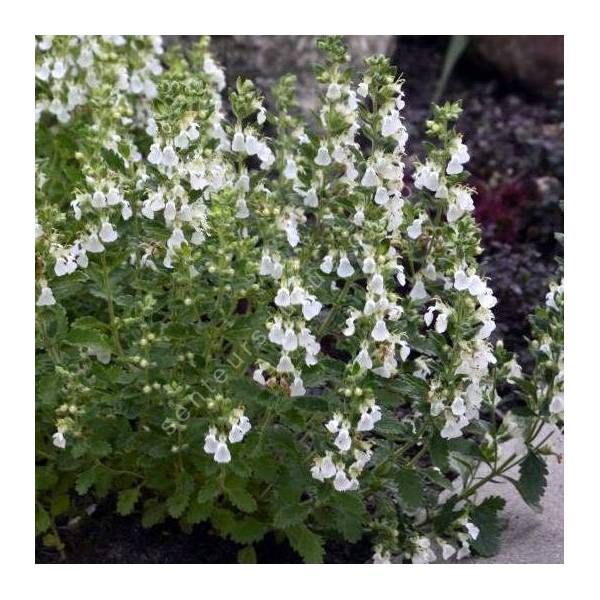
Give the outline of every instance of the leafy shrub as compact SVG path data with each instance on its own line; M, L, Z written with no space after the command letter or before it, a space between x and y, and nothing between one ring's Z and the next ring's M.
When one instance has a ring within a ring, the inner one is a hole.
M224 101L225 75L209 54L207 38L185 51L174 47L164 53L159 37L39 37L36 50L36 362L37 530L47 545L63 548L54 520L79 514L86 503L114 496L119 515L139 512L146 528L173 517L185 531L206 520L222 535L244 545L239 561L255 561L253 544L274 530L308 562L323 561L325 539L356 541L366 537L374 546L374 562L388 562L393 554L415 563L494 552L498 545L500 497L477 498L477 489L519 463L522 477L512 481L529 504L537 505L545 487L545 440L538 440L543 423L557 420L562 311L562 291L536 319L538 367L532 376L523 376L513 355L487 341L494 328L495 295L478 273L480 231L471 215L473 200L467 181L468 150L453 126L461 111L457 103L434 108L423 160L413 165L412 185L405 180L402 81L384 56L370 58L357 88L353 86L347 51L339 37L319 41L324 62L315 69L323 100L313 128L297 111L293 76L283 77L274 90L275 110L268 113L252 82L240 79ZM523 400L518 411L505 412L499 391L516 382ZM513 436L522 440L517 454L503 456L500 443Z

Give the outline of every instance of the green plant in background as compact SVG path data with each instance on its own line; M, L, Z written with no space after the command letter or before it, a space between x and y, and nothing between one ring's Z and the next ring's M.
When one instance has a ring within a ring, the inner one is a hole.
M322 562L326 540L371 541L376 563L396 557L417 563L494 552L498 545L500 497L478 498L480 486L520 463L521 479L512 481L528 503L537 505L545 486L547 446L540 426L556 419L561 370L559 294L536 330L544 358L532 377L522 375L512 354L490 342L496 298L478 272L479 230L472 216L473 192L467 183L468 150L454 124L461 112L459 103L433 107L423 159L413 166L413 189L406 184L402 81L386 57L371 57L358 83L348 66L348 50L337 36L318 41L324 60L315 70L322 97L316 130L296 110L293 76L283 77L274 90L275 112L269 112L251 81L239 79L224 103L225 76L209 53L207 38L185 51L175 47L164 53L158 37L39 37L36 52L36 453L36 528L46 544L63 549L55 520L81 514L96 500L115 497L115 510L123 516L138 511L146 528L174 517L185 531L206 520L222 535L242 545L240 562L256 561L253 545L271 531L287 540L306 562ZM513 393L523 390L519 411L504 412L501 393ZM523 441L515 455L503 458L499 443L513 436Z

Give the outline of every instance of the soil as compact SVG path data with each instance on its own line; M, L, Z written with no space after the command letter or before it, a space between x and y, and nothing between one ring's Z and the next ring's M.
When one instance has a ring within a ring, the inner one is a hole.
M91 564L143 564L147 563L166 564L228 564L237 562L237 553L243 546L220 537L205 524L195 526L190 533L182 531L175 520L170 519L163 524L147 529L142 527L139 513L124 517L115 514L114 499L106 499L92 515L78 524L59 527L59 532L65 547L64 558L55 550L44 547L39 539L36 544L36 563ZM365 541L354 544L328 543L326 547L325 562L331 564L363 564L372 557L372 546ZM255 546L257 561L262 564L287 564L302 563L301 559L286 542L279 542L270 534Z

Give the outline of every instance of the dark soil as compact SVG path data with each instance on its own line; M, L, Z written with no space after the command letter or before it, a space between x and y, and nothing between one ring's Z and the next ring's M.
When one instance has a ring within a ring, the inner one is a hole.
M506 347L522 354L526 346L524 336L529 334L528 316L544 298L550 278L556 277L558 257L562 257L563 251L554 234L563 232L563 214L560 204L563 197L563 114L562 89L557 85L555 94L542 98L503 80L499 74L468 50L455 68L441 101L462 99L463 112L458 125L470 150L471 160L468 165L472 177L470 182L477 190L475 215L482 225L484 248L482 264L499 301L495 309L497 329L493 337L504 339ZM411 137L417 141L423 139L422 125L427 118L449 39L444 36L401 36L398 40L395 62L406 78L405 88L407 99L405 114ZM410 152L421 154L422 148L417 144L408 147Z
M142 527L140 515L136 514L125 517L117 516L114 511L114 501L108 499L91 515L75 525L59 527L59 532L65 547L64 559L56 550L45 548L39 539L36 544L36 563L107 564L141 564L146 563L169 564L228 564L237 562L237 554L242 546L220 537L205 524L196 526L188 533L182 531L175 520L170 519L164 524L147 529ZM327 543L325 562L332 564L363 564L372 556L372 546L366 542L354 544ZM301 559L285 541L278 543L270 533L255 548L258 563L266 564L285 564L302 563Z

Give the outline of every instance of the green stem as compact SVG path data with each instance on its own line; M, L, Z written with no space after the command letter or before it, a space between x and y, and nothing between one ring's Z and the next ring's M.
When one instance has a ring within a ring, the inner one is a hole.
M123 356L124 352L120 341L117 324L116 324L114 307L113 296L105 255L101 253L101 261L107 304L110 328L118 355Z

